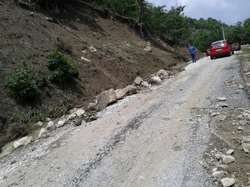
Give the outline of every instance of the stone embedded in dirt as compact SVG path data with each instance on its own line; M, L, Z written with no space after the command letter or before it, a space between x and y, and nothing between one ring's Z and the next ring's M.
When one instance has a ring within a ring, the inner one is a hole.
M34 16L34 12L30 12L29 15L30 16Z
M245 124L246 126L246 122L244 121L240 121L239 124L244 126Z
M234 180L236 179L230 178L223 178L222 180L221 178L221 182L223 186L224 187L229 187L234 185L236 181Z
M213 117L221 114L218 112L214 112L216 113L212 113L211 116Z
M143 49L147 52L152 52L152 48L150 42L148 42L148 45Z
M83 60L87 62L91 62L92 61L82 56L81 59L82 60Z
M216 97L217 101L226 101L226 98L224 97L217 97L217 99Z
M228 106L228 104L226 103L220 103L216 105L216 108L227 108Z
M53 121L49 121L47 125L47 129L49 129L49 130L53 128L54 124L54 122Z
M46 137L47 133L47 130L44 128L42 128L39 133L38 136L39 139L42 138Z
M248 143L243 143L242 146L244 152L250 154L250 144Z
M226 153L228 155L230 155L234 153L234 150L233 149L229 149Z
M220 152L216 153L218 154L215 154L216 159L220 160L224 154Z
M65 125L66 121L66 119L65 119L58 121L58 122L56 126L58 128L63 127Z
M134 82L136 85L140 85L143 81L143 79L141 77L137 76Z
M237 118L241 120L243 117L242 115L239 115Z
M97 103L99 108L102 109L103 109L109 105L117 101L117 97L114 89L109 89L111 90L107 90L103 92L97 96L96 97Z
M97 51L97 50L94 46L90 46L89 49L92 53L98 52Z
M75 112L78 117L81 117L84 113L85 115L85 111L83 109L79 109Z
M160 77L161 80L167 79L169 76L168 72L165 70L162 69L158 71L156 75L159 77Z
M53 22L53 19L49 17L46 17L45 19L50 22Z
M216 171L212 173L212 176L216 178L221 178L225 176L226 174L226 172L224 171Z
M28 136L24 137L16 141L14 141L13 146L15 149L19 147L20 146L29 144L32 140L33 137L31 136Z
M224 121L227 117L228 116L221 115L219 119L221 120L219 121Z
M152 78L148 81L152 84L159 85L163 82L162 81L159 76L155 76L151 77Z
M244 89L244 86L240 85L239 84L239 89Z
M242 143L249 143L250 145L250 136L246 136L248 137L242 137Z
M239 131L244 131L243 127L240 126L236 129Z
M235 158L233 156L227 155L222 155L222 160L224 164L229 164L233 162L235 162Z

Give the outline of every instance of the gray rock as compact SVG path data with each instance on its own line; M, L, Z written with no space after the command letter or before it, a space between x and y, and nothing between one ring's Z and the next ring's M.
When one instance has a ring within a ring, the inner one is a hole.
M226 153L228 155L230 155L234 153L234 150L233 149L229 149Z
M243 127L240 126L236 129L239 131L244 131Z
M147 52L152 52L152 47L151 46L147 46L143 49Z
M224 164L229 164L233 162L235 162L235 158L233 156L227 155L222 155L222 160Z
M219 121L224 121L227 117L228 116L221 115L219 119L221 120Z
M53 19L49 17L46 17L45 19L50 22L53 22Z
M97 52L97 49L95 47L91 46L90 45L89 50L93 53Z
M137 87L132 85L128 85L130 86L126 86L125 88L116 90L115 92L117 99L120 99L128 95L132 95L137 93L138 91Z
M80 117L85 114L85 111L83 109L79 109L74 113L79 117Z
M76 113L74 113L70 114L67 118L67 120L71 120L75 118L77 115Z
M165 70L162 69L158 71L156 75L159 77L160 77L161 80L167 79L169 76L168 72Z
M97 96L96 97L97 102L98 104L98 108L99 106L101 110L102 109L108 106L108 105L113 103L117 101L117 97L114 89L110 89L110 90L105 91L100 94Z
M29 144L32 140L32 136L27 136L25 137L24 137L16 141L14 141L13 146L15 149L19 147L20 146Z
M223 102L224 103L220 103L216 105L216 108L227 108L228 106L228 104Z
M149 88L150 86L148 82L147 81L143 81L141 84L141 86L145 88Z
M244 86L240 85L239 84L239 89L244 89Z
M159 85L163 82L162 81L159 76L154 76L149 80L151 84Z
M216 100L219 101L226 101L226 98L224 97L217 97Z
M65 125L66 121L65 119L58 121L57 125L55 126L58 128L63 127Z
M47 125L47 129L51 130L54 126L54 122L53 121L49 121Z
M43 126L43 122L40 121L35 124L35 125L39 127L42 127Z
M136 85L140 85L143 81L143 79L141 77L137 76L134 82Z
M213 117L221 114L218 112L214 112L216 113L212 113L211 116Z
M226 174L226 172L224 171L214 171L212 174L213 177L217 178L221 178L225 176Z
M38 136L39 139L42 138L46 137L47 133L47 130L44 128L42 128L39 133Z
M234 180L236 179L230 178L223 178L222 180L221 178L221 182L223 186L224 187L229 187L234 185L236 181Z
M250 152L250 144L248 143L243 143L242 146L244 152L249 154Z

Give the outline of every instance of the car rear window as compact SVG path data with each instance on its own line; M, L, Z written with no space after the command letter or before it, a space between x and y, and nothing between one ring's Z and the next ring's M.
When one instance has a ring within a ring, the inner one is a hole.
M217 42L212 44L212 48L221 47L227 46L226 45L226 43L224 42Z

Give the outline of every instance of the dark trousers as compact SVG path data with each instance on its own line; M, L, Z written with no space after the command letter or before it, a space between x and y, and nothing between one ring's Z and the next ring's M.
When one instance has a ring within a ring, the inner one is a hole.
M193 63L197 62L196 61L196 55L195 54L191 54Z

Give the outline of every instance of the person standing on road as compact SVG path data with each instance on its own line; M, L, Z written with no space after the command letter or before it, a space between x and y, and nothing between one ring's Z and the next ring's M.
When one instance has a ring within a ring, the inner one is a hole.
M193 63L197 62L196 61L195 48L191 43L191 46L189 47L190 55L191 53Z

